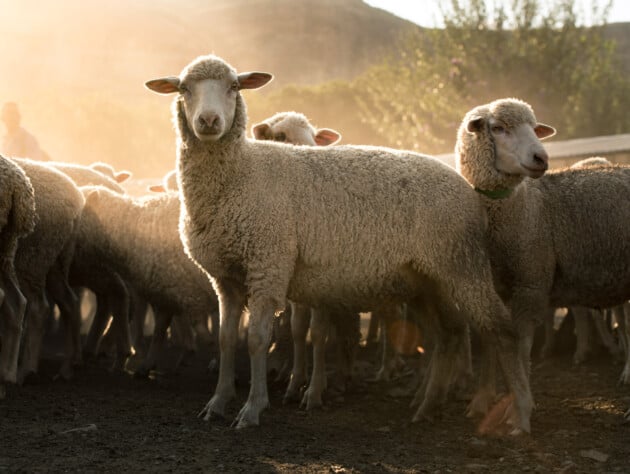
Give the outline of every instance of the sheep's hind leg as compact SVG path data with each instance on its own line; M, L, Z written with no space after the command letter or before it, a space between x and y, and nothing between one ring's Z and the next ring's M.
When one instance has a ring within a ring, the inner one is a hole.
M26 304L26 300L19 288L15 276L11 275L1 275L4 291L0 290L2 297L2 301L0 305L0 383L5 382L15 383L17 380L17 373L18 359L22 329ZM4 398L0 395L0 399Z
M266 375L267 376L266 368L268 347L271 339L271 330L275 311L279 306L272 297L259 297L251 298L249 303L250 317L248 331L248 345L251 367L250 391L248 398L233 423L239 429L259 425L259 416L262 411L269 406Z
M215 415L224 418L226 405L235 395L235 352L238 339L238 328L242 312L245 306L246 298L246 291L243 286L233 282L220 279L216 279L215 284L220 304L220 319L219 336L220 354L218 382L214 393L210 400L198 415L207 421Z
M309 328L310 318L310 307L296 303L291 303L291 331L293 339L293 367L291 373L290 380L284 396L284 403L295 401L299 401L299 394L302 387L306 384L307 375L306 336Z
M326 341L328 336L329 324L329 314L326 310L313 308L311 320L311 337L313 349L313 368L309 385L302 399L301 406L305 406L307 410L323 406L322 395L327 386L325 356L326 350Z
M443 308L439 313L438 319L435 320L437 331L437 337L425 386L424 397L413 418L413 422L424 420L432 421L437 411L446 399L451 384L454 379L461 359L460 354L461 348L466 345L465 339L468 335L466 324L461 321L458 315L449 318L450 311ZM426 312L426 317L434 317L435 307Z

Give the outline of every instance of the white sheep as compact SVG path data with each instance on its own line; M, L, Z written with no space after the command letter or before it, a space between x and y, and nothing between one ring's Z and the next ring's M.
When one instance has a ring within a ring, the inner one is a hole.
M72 365L81 361L80 324L80 314L77 296L69 285L68 278L69 268L73 257L76 240L76 232L84 201L83 196L73 182L64 174L41 162L19 158L12 158L30 180L33 187L38 221L32 233L20 241L15 258L15 265L20 287L27 301L25 315L27 327L24 339L24 349L18 377L22 380L28 375L37 372L39 355L44 331L44 323L50 308L49 302L58 306L68 332L67 343L67 355L61 370L61 374L67 376Z
M296 145L325 146L336 144L341 140L341 134L335 130L326 128L318 129L311 124L305 115L295 112L279 112L273 116L262 121L252 127L252 135L257 140L268 140Z
M155 366L158 355L164 343L167 329L173 317L187 318L193 323L199 320L207 323L208 314L219 309L217 299L207 278L185 254L178 233L179 200L177 194L171 193L135 198L118 194L102 187L84 187L86 202L81 219L79 235L79 250L107 261L125 280L130 282L150 303L156 315L156 324L148 354L136 373L145 376Z
M528 367L534 328L550 308L578 305L596 308L605 308L620 304L630 297L630 201L630 167L600 166L547 172L548 156L539 140L556 133L552 127L538 123L530 106L518 99L503 99L472 109L465 117L459 129L456 147L457 169L474 187L488 214L490 254L497 289L510 308L520 334L519 348L524 366ZM495 393L489 374L493 371L485 368L481 389L471 403L469 413L485 412Z
M98 172L106 176L111 179L117 183L121 183L127 181L132 175L132 173L128 171L116 171L113 166L107 163L101 162L95 162L89 165L89 167Z
M469 185L453 170L436 159L410 152L367 146L308 147L249 140L246 136L246 108L239 90L259 88L272 79L270 73L238 73L220 58L211 55L195 59L179 75L147 81L146 86L159 93L179 93L172 106L177 135L177 169L181 201L180 234L187 253L210 275L220 303L220 371L216 391L202 412L206 420L213 414L224 415L226 404L234 395L234 359L238 322L246 303L250 312L248 342L251 364L251 383L248 399L236 418L237 427L258 425L260 412L267 406L266 357L273 314L285 307L287 299L313 306L324 304L359 311L385 301L408 302L425 307L421 311L440 329L433 358L432 380L428 383L425 398L413 419L428 417L443 400L455 362L452 351L461 344L469 321L482 328L498 349L507 382L516 397L515 432L530 430L531 395L527 376L517 356L509 313L494 290L485 242L485 219L482 205Z
M0 155L0 294L0 391L0 400L4 396L4 382L15 383L17 378L17 371L18 359L23 320L26 303L24 295L20 290L15 268L15 257L19 241L23 239L34 230L36 223L36 216L34 192L30 181L26 176L23 170L12 161Z
M326 343L329 333L329 322L335 324L337 335L345 339L337 343L337 376L342 392L350 377L355 351L359 341L359 313L333 316L334 308L319 308L313 311L307 306L291 301L290 314L290 325L293 344L293 363L290 373L289 382L284 398L285 402L299 399L301 390L307 380L306 336L310 325L314 359L311 381L300 402L307 410L322 405L322 393L326 387L325 358ZM252 126L252 134L256 140L270 140L292 145L326 146L338 143L342 136L339 132L327 128L319 129L313 126L304 114L293 112L280 112ZM282 323L278 317L274 322L275 356L278 352L278 348L285 346L284 342L276 332L281 327L290 326L287 322ZM278 366L278 378L282 378L287 367L280 362ZM274 364L275 360L269 360L270 364ZM286 310L280 317L287 315ZM351 320L349 325L347 319Z
M129 325L129 315L130 297L127 285L117 273L111 269L105 261L98 259L94 259L91 255L81 251L82 247L80 241L75 251L69 271L69 283L74 287L88 288L95 293L97 302L96 311L86 340L85 349L85 354L92 357L96 355L99 341L108 323L111 315L113 320L111 326L114 335L116 346L116 359L114 363L114 368L123 368L127 359L131 354L131 349ZM71 179L78 187L92 185L104 186L111 190L123 195L125 191L110 175L115 176L113 169L102 163L96 163L89 166L64 162L46 162L47 165L61 171ZM102 168L109 173L106 175L97 170Z

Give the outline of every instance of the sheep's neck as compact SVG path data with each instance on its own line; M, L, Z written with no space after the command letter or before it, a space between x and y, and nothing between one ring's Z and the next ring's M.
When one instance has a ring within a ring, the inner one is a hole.
M242 154L241 149L244 142L244 136L239 139L207 144L196 140L189 143L184 148L180 149L178 168L182 176L192 176L196 179L180 183L183 194L186 199L192 190L202 188L204 197L207 201L212 202L212 196L222 194L225 189L230 187L242 167Z
M489 198L489 199L496 200L508 198L514 190L513 188L503 188L491 190L487 190L479 188L480 187L475 187L474 190L479 193Z

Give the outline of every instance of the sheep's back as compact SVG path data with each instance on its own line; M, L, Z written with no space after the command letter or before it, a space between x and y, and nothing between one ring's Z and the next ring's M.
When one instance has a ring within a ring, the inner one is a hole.
M552 299L562 299L563 305L578 304L584 305L590 301L592 306L608 307L626 300L630 286L630 167L613 166L578 170L566 170L550 173L532 184L542 191L544 202L544 219L551 232L556 264L553 294Z

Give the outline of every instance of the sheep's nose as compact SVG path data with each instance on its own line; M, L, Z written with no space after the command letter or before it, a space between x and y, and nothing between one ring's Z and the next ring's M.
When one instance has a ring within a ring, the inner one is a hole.
M541 169L547 170L548 168L548 154L545 151L534 153L533 160L537 167Z
M208 114L204 114L199 116L198 120L199 124L202 128L213 129L218 129L220 120L218 114L214 113L210 113Z

